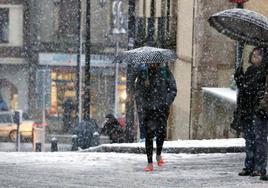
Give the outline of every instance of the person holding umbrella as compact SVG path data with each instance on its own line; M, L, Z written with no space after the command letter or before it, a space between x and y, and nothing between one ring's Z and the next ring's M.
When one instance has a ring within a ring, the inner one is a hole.
M263 99L260 101L260 109L263 109L267 114L268 112L268 75L266 75L265 91ZM268 175L266 174L267 175L262 175L260 178L260 180L268 181Z
M267 156L267 131L268 113L265 112L260 105L260 101L263 99L264 95L266 76L267 72L268 58L267 49L260 47L255 47L249 56L249 61L250 65L245 72L244 72L242 67L236 70L235 74L235 78L240 95L239 100L237 104L240 111L240 121L242 125L246 144L245 148L246 156L244 163L245 167L239 174L241 176L262 176L266 174Z
M242 68L237 68L235 75L239 91L238 96L237 104L241 109L241 118L244 131L244 135L246 142L246 151L245 168L238 175L244 176L248 175L257 176L261 175L260 179L264 180L268 179L266 175L267 157L267 110L265 111L262 104L268 102L268 100L264 100L265 93L264 91L267 74L267 50L263 47L256 47L250 55L249 62L252 64L244 74ZM235 9L230 9L219 12L209 17L208 21L211 26L219 32L234 40L238 41L238 43L248 44L256 46L268 46L268 19L263 15L253 11L239 8L233 8ZM239 65L239 55L242 50L241 45L237 45L237 65Z
M165 162L162 158L161 154L163 145L166 135L167 124L167 120L169 115L169 108L174 100L177 93L177 88L175 80L172 74L167 65L158 63L148 63L148 68L145 72L138 74L137 78L135 82L135 87L134 94L139 96L140 104L142 104L143 114L143 120L145 131L145 145L147 157L148 165L143 169L146 171L153 171L153 140L154 132L156 135L156 142L157 148L156 155L156 159L158 166L163 166Z

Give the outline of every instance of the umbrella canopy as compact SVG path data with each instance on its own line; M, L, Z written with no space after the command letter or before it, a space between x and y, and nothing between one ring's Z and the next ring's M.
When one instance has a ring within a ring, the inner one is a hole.
M221 33L235 40L242 41L248 44L257 45L268 46L268 19L264 16L256 12L244 9L228 9L230 10L225 10L215 14L211 16L208 20L211 26Z
M146 47L142 47L127 51L125 51L118 55L113 62L114 63L125 63L132 64L151 63L161 63L172 62L176 60L177 58L177 56L175 52L171 50L167 49L158 48L145 46Z

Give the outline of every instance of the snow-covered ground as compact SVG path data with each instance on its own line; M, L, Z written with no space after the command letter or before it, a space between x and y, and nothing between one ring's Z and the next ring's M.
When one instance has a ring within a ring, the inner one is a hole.
M199 140L185 140L169 141L165 141L164 144L164 148L166 152L169 148L223 148L240 147L244 147L245 145L245 140L242 138L231 138L229 139L221 139ZM98 148L103 147L132 148L145 148L145 143L123 143L119 144L104 144L96 147ZM8 143L0 142L0 151L16 151L15 148L15 144L13 143ZM25 152L28 151L32 151L32 144L30 143L22 143L21 146L21 151ZM71 144L59 144L58 147L59 147L59 151L66 151L71 150ZM46 151L50 151L51 144L46 144ZM97 148L92 148L89 150L93 150ZM154 145L155 147L155 143L154 141Z
M61 152L55 153L46 152L42 153L33 153L29 152L23 153L1 152L0 155L0 187L54 187L77 187L81 188L86 187L125 187L129 188L136 187L211 187L215 188L218 187L268 187L268 182L262 182L256 177L240 177L236 174L242 169L244 153L222 154L165 154L163 155L167 162L164 168L155 167L155 171L151 172L144 172L143 169L146 164L146 156L142 154L102 153Z
M164 142L164 146L165 148L176 147L188 148L189 147L199 147L203 148L215 147L244 147L245 145L245 140L242 138L234 138L232 139L222 139L196 140L184 140L170 141L166 141ZM143 147L146 145L143 143L124 143L120 144L103 144L103 146L111 146L132 147Z

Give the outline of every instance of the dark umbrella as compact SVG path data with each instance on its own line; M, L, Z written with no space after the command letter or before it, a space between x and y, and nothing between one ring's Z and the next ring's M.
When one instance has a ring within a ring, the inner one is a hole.
M131 64L150 63L163 63L176 61L177 57L176 53L174 51L167 49L158 48L145 46L146 47L142 47L131 50L125 51L120 54L115 58L114 63L126 63Z
M221 33L235 40L242 41L248 44L253 45L257 45L268 46L268 19L264 16L256 12L244 9L228 9L230 10L225 10L215 14L211 16L208 20L211 26Z

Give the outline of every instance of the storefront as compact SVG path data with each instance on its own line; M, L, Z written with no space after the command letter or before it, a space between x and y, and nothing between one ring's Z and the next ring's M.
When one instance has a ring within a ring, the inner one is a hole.
M76 70L76 55L70 54L42 53L39 53L39 59L40 69L49 70L50 81L48 82L46 87L49 88L50 94L47 111L49 117L62 117L64 110L64 103L69 97L73 101L73 105L76 107L77 102L76 97ZM91 55L91 117L96 119L98 123L102 123L106 114L114 112L115 100L115 67L112 63L112 57L97 55ZM117 89L118 101L118 107L117 112L118 116L123 116L125 113L126 87L126 75L125 67L119 66L119 73ZM82 56L81 60L82 72L84 67L84 56ZM83 89L81 93L83 100ZM82 84L84 81L82 77Z

